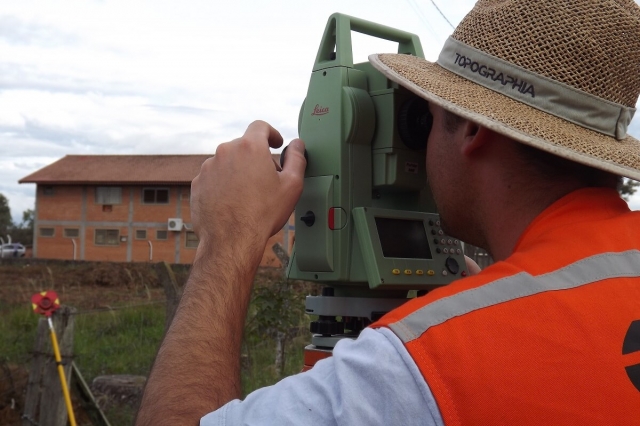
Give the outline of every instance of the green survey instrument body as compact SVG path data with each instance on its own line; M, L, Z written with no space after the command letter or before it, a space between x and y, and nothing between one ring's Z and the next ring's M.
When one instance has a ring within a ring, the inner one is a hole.
M425 166L426 144L432 120L426 101L389 80L368 62L354 65L351 38L352 31L396 42L400 53L424 57L421 45L416 35L341 14L334 14L329 19L313 69L307 94L299 115L299 134L307 149L308 159L303 192L295 210L295 245L287 273L289 278L322 282L337 289L414 290L427 289L446 284L466 274L462 243L444 234L427 182Z

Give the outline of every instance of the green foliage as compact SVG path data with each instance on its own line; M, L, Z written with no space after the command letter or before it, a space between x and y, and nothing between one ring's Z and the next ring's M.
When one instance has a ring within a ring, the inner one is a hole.
M7 243L6 235L10 235L12 239L12 242L19 242L25 245L31 245L33 242L33 234L35 214L34 210L28 209L23 212L22 221L21 223L14 223L12 219L8 200L4 195L0 193L0 235Z
M33 230L34 225L35 213L33 209L28 209L23 212L22 221L23 222L19 225L20 227L29 229Z
M302 370L304 349L309 343L310 335L307 331L303 331L297 336L290 340L285 350L286 352L284 367L280 372L275 365L275 352L276 344L274 339L267 338L263 335L251 334L245 334L244 347L242 358L242 372L241 376L243 397L252 392L258 389L275 384L280 380L291 375L297 374Z
M303 350L309 339L308 324L308 319L305 314L304 303L306 289L298 283L292 283L283 279L268 280L253 289L251 304L245 326L243 364L243 392L247 394L256 389L273 384L282 378L300 372L302 368Z
M94 313L81 313L75 316L74 343L74 359L84 376L90 380L99 375L118 374L147 375L151 364L163 336L165 308L161 303L113 311L105 311ZM37 325L41 317L33 312L30 306L0 306L0 357L11 363L20 364L27 364L35 342Z
M630 179L624 178L618 187L618 191L623 199L626 201L629 201L631 195L632 195L637 191L637 187L640 186L640 182Z
M156 304L104 312L83 314L76 317L74 345L75 360L83 375L91 380L97 376L116 374L147 375L164 333L165 308L163 304Z
M114 374L148 375L152 363L164 333L165 305L161 304L137 306L119 310L95 312L80 312L75 316L74 339L74 360L87 382L91 383L96 376ZM18 365L28 369L31 361L31 355L35 343L37 326L41 317L33 312L30 305L9 306L0 302L0 359L12 365ZM112 425L132 424L135 413L135 406L115 404L107 404L106 414ZM23 403L18 401L19 406Z
M22 222L13 224L9 231L13 241L22 243L23 245L28 246L33 244L34 218L35 213L33 209L28 209L23 212L22 218Z
M33 230L26 228L12 228L8 233L12 238L12 242L19 242L25 246L29 246L33 244Z
M305 300L305 295L301 290L284 279L273 282L268 282L255 288L252 297L252 308L248 322L246 332L250 333L276 335L279 332L289 335L296 334L298 328L301 324L305 314L304 304Z
M8 231L12 228L13 224L11 216L11 213L8 200L3 194L0 194L0 235L6 235Z
M19 306L9 306L0 301L0 359L3 359L12 364L26 364L29 360L30 356L36 337L36 331L38 323L38 316L33 311L29 305Z
M165 308L163 303L120 310L80 315L76 318L75 340L74 351L76 362L84 377L90 381L100 375L125 374L147 376L164 334ZM132 424L136 413L136 407L125 404L107 404L105 414L112 425Z

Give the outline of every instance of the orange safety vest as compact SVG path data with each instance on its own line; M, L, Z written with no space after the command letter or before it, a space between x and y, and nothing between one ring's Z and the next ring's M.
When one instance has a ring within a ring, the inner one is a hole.
M640 424L640 212L631 212L614 190L592 188L573 192L555 203L538 216L524 232L510 257L487 268L478 275L461 280L414 299L388 314L372 326L390 328L404 343L432 391L446 425L587 425L596 424L617 425Z

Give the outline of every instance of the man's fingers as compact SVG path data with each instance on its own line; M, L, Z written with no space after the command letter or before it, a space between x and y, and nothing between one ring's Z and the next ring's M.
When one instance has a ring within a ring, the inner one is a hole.
M283 172L302 181L304 177L304 173L306 166L306 160L304 156L305 146L301 139L295 139L287 146L286 159L283 166Z
M267 140L270 148L278 148L283 144L283 139L280 133L274 128L266 122L258 120L251 123L245 132L243 138L250 140Z
M465 263L470 275L471 276L475 275L481 272L481 268L479 266L474 260L469 257L465 255Z

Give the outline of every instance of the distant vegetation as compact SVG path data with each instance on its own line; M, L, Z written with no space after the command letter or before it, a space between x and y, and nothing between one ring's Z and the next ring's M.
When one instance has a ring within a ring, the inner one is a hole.
M618 188L618 191L624 200L629 201L630 197L637 191L638 186L640 186L640 182L630 179L624 178Z
M19 242L26 246L28 245L32 245L33 240L34 210L30 209L23 211L22 223L14 223L12 218L8 200L4 195L0 193L0 237L3 238L5 243L7 243L7 235L11 236L13 242Z

